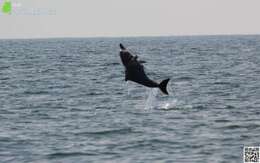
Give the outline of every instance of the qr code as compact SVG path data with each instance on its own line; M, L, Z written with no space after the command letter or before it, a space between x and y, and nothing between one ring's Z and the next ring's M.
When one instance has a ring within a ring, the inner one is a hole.
M260 163L259 156L260 147L244 147L244 163Z

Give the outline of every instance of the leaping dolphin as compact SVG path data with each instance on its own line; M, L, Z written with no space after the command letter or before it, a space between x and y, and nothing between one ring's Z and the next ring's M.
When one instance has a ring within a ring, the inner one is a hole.
M155 88L158 87L163 93L168 95L167 89L167 85L170 79L163 80L160 84L157 83L148 78L144 71L144 68L142 64L145 61L138 61L138 56L134 56L121 44L119 45L121 50L120 53L120 57L123 64L125 68L125 81L127 81L129 80L140 84L151 88Z

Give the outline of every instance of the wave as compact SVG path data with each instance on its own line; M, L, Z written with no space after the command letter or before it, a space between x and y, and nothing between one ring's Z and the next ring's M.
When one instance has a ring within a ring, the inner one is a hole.
M128 142L128 144L119 148L122 150L136 149L138 150L142 147L160 146L163 145L163 146L167 145L165 146L177 145L180 143L176 141L162 139L158 138L151 138L153 139L143 140L136 140Z
M103 135L118 134L128 134L132 132L133 132L132 128L124 128L120 129L115 129L107 130L99 131L87 132L83 132L77 133L74 135Z
M61 157L62 158L67 157L82 156L94 156L99 154L94 153L78 152L57 152L55 153L49 154L48 153L47 158L52 159Z

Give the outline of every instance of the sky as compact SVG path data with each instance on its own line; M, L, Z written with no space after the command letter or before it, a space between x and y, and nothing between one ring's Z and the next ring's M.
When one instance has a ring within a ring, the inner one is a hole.
M73 37L110 37L133 36L164 36L189 35L248 34L260 34L260 0L8 0L12 2L12 12L8 14L2 12L2 7L5 0L0 0L1 9L0 14L0 38L38 38Z

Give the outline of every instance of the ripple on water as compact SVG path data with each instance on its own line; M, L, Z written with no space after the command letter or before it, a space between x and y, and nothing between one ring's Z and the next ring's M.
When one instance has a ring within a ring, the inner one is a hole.
M123 129L119 129L103 130L99 131L87 132L83 132L75 133L75 135L90 135L97 136L95 135L100 136L100 135L102 136L115 135L120 134L118 135L123 134L129 134L134 132L132 128L121 128Z
M93 153L79 152L57 152L55 153L54 153L46 155L47 158L50 159L62 158L62 159L67 157L71 157L86 156L93 156L98 155L97 153Z

